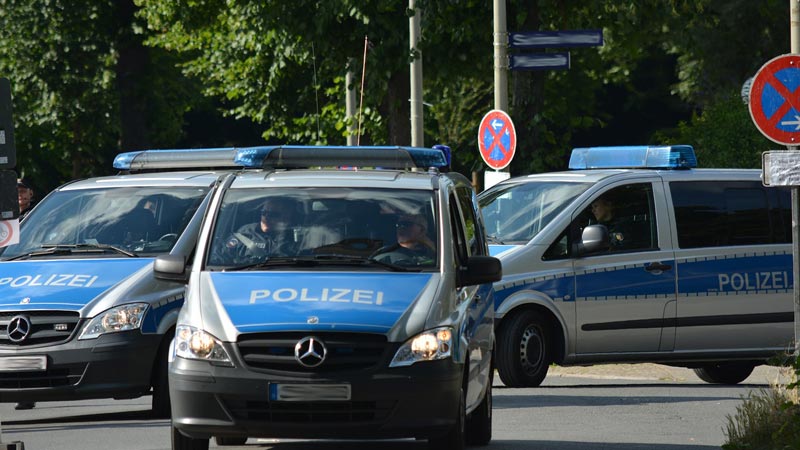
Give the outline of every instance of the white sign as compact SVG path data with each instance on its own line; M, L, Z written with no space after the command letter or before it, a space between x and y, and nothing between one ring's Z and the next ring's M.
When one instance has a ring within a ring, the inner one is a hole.
M494 171L486 170L484 173L484 189L487 189L496 184L502 181L510 178L510 173L502 171Z
M766 186L800 186L800 151L780 150L775 150L762 153L762 183Z

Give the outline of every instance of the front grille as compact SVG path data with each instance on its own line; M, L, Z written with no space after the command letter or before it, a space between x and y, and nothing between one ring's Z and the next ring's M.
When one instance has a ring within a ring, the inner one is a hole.
M376 365L384 359L384 354L389 350L385 336L381 334L325 332L317 333L293 332L289 333L261 333L240 335L237 345L244 361L249 368L267 370L274 370L291 372L322 373L344 370L369 368ZM327 356L320 366L312 368L304 367L296 361L294 352L295 346L299 341L308 336L313 336L327 347Z
M0 389L13 389L42 388L66 386L76 385L81 379L84 373L87 363L77 363L64 367L42 371L20 372L0 372Z
M360 423L381 422L386 420L394 406L394 401L336 401L314 402L294 402L244 401L229 399L224 399L225 406L237 420L250 420L275 423Z
M66 342L80 323L80 318L78 312L60 311L8 311L0 313L0 346L25 347ZM31 324L31 329L27 336L21 342L13 342L9 339L8 326L11 320L18 316L26 316Z

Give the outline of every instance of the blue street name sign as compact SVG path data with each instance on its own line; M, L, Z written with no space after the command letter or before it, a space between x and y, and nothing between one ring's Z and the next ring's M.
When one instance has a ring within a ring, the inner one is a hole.
M575 31L544 31L513 33L509 33L509 47L514 48L530 49L537 48L570 47L577 47L600 46L604 45L602 30L577 30Z
M509 69L514 70L544 70L569 69L570 65L570 55L567 51L563 53L541 53L519 54L509 55Z

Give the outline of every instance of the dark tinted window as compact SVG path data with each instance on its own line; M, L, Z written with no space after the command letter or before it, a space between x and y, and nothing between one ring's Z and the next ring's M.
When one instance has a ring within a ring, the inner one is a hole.
M678 243L680 248L714 247L736 245L753 245L791 242L791 209L790 194L787 189L775 188L765 188L759 181L733 182L708 181L710 182L671 182L670 187L677 225Z

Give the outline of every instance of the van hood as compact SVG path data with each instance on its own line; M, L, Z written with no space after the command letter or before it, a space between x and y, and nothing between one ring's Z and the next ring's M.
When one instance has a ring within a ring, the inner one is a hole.
M25 310L52 309L78 311L108 290L131 275L153 262L153 258L128 258L122 259L64 260L40 260L0 262L0 310Z
M271 331L319 331L326 330L387 333L424 291L434 276L429 273L407 273L399 274L352 272L311 273L307 272L241 272L229 273L213 272L207 279L215 296L238 331L244 333Z

